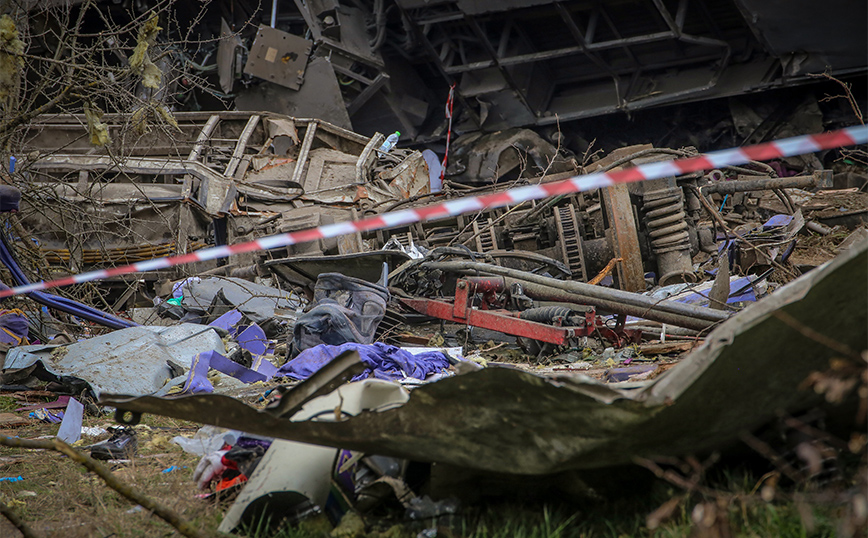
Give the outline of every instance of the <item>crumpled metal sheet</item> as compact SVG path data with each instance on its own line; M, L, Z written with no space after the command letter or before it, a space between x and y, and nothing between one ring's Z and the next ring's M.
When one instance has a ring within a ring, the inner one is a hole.
M191 359L198 353L210 350L226 353L222 338L213 327L193 324L182 324L170 327L140 326L120 330L101 336L65 345L40 345L22 346L10 349L3 365L4 369L24 368L38 361L42 361L47 369L54 374L72 376L86 380L98 395L103 392L122 392L141 395L155 393L178 374L166 362L170 360L183 368L189 368Z
M251 282L240 278L230 277L212 277L187 280L181 290L183 294L182 305L189 310L201 312L207 312L212 309L212 304L216 295L220 292L231 305L257 323L263 323L273 318L275 309L294 310L304 306L304 301L298 296L279 289Z
M794 410L815 404L820 397L798 387L812 371L827 369L830 359L840 355L798 328L801 324L855 350L865 349L868 320L868 242L833 260L738 313L709 334L706 343L654 381L610 386L580 375L545 378L518 370L493 367L449 378L414 389L407 404L387 411L363 413L338 423L294 422L278 419L226 396L210 395L170 399L105 396L101 403L136 412L153 413L297 441L425 461L443 462L467 468L517 474L545 474L569 469L592 468L628 463L636 456L677 455L715 449L736 440L741 431L751 430L774 418L779 410Z
M141 185L125 184L91 185L85 190L77 190L75 185L55 184L45 186L23 203L21 213L22 225L38 239L40 248L56 250L89 249L103 251L109 259L107 250L124 248L145 250L148 246L156 248L173 240L172 231L178 227L185 204L190 208L192 218L188 220L187 237L207 238L207 226L211 220L196 204L184 202L180 185ZM75 205L75 212L69 209Z
M428 164L421 152L415 150L403 160L399 165L389 168L375 171L377 177L381 180L387 182L391 191L398 191L403 198L409 198L421 194L427 194L430 190L430 180Z

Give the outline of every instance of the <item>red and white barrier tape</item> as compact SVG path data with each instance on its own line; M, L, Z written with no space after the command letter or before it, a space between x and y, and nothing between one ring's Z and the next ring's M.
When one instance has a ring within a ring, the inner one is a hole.
M868 126L857 126L821 134L795 137L757 145L718 151L694 157L644 164L623 170L577 176L557 182L530 185L491 194L457 199L429 206L387 213L355 221L347 221L304 230L276 235L238 244L203 249L187 254L155 259L120 267L83 273L47 282L43 281L0 291L0 298L74 284L104 279L110 277L162 269L194 262L226 258L231 255L273 249L320 239L411 224L416 222L453 216L559 195L568 194L611 186L615 184L655 179L757 161L799 155L868 142Z

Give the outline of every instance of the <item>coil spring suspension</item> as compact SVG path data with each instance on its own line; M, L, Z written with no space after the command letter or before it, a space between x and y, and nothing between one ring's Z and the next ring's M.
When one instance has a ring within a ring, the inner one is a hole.
M680 189L669 189L663 197L651 200L646 199L644 203L648 233L653 251L658 254L672 250L679 250L689 245L688 226L684 209L682 193Z
M692 270L692 262L690 254L690 236L686 213L684 208L683 193L680 187L673 187L645 193L643 200L647 233L651 248L657 259L659 284L663 286L679 282L696 282L696 276Z

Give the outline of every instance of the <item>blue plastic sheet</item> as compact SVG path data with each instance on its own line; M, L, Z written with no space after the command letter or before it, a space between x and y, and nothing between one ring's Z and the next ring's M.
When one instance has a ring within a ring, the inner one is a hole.
M377 342L369 345L354 343L348 343L336 346L322 344L305 350L278 370L276 377L284 376L299 380L306 379L340 354L349 350L358 351L361 360L369 367L362 373L355 377L354 381L367 378L372 375L377 378L387 380L399 380L408 377L423 380L429 375L447 369L450 364L448 359L442 352L427 352L414 355L400 348Z

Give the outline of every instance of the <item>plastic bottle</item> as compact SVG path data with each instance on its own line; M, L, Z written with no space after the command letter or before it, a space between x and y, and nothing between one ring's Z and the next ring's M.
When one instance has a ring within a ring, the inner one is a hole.
M378 150L381 153L387 153L393 149L397 143L400 137L401 132L397 131L389 136L380 147Z

